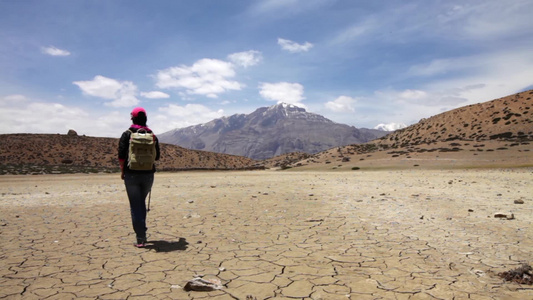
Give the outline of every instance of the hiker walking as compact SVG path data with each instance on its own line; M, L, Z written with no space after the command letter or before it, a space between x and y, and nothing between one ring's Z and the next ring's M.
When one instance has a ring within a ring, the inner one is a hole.
M136 235L135 247L144 247L146 242L146 217L147 211L145 201L146 197L151 191L154 179L154 174L156 170L154 162L160 158L160 149L158 139L147 126L147 115L145 109L141 107L136 107L131 113L131 119L133 124L122 135L119 142L118 151L118 155L121 171L121 177L124 181L129 200L133 227Z

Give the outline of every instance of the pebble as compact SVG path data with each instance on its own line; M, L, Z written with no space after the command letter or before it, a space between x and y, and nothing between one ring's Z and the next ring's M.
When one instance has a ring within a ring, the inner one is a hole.
M496 218L500 218L509 220L513 220L515 218L513 213L508 213L498 212L494 214L495 219Z
M518 200L514 200L514 204L524 204L525 203L524 200L520 199L516 199Z

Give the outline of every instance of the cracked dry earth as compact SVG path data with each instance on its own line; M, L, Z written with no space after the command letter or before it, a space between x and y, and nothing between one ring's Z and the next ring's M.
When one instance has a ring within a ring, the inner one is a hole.
M0 181L0 260L0 298L15 299L327 299L533 299L533 287L504 281L497 274L533 261L533 197L531 168L507 170L400 171L350 172L192 172L157 173L148 217L149 243L146 249L135 249L126 194L118 174L105 175L3 176ZM224 289L208 292L184 291L182 287L196 276L220 280ZM501 211L512 213L515 219L494 218L494 214ZM514 204L518 198L524 204Z

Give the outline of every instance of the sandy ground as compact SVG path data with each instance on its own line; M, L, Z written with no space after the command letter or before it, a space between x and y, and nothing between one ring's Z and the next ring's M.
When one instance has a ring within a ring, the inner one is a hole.
M517 268L523 263L533 264L533 169L494 169L489 170L313 172L267 171L157 173L148 218L149 246L145 249L135 249L127 199L122 182L117 174L104 175L1 176L0 181L0 259L0 299L136 299L491 299L533 299L533 287L503 281L497 273ZM225 288L213 292L183 291L182 286L196 275L220 280ZM513 213L514 219L494 218L496 212ZM515 204L514 200L523 200L524 204Z

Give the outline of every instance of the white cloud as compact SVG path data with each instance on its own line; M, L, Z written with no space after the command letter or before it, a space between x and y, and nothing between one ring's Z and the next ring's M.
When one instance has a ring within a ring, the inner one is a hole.
M170 88L185 89L188 94L192 94L203 95L212 98L217 98L219 93L223 93L229 90L239 90L243 87L239 82L228 80L235 76L234 65L228 62L214 59L202 59L189 66L172 67L158 72L156 76L156 85L160 88Z
M29 99L22 95L10 95L0 99L0 108L3 113L2 118L0 118L0 133L54 133L66 134L70 128L77 131L80 135L84 134L92 136L106 136L119 137L122 131L121 127L129 125L129 115L119 116L118 113L110 113L100 114L92 113L78 107L69 106L58 103L51 103L38 100Z
M428 97L428 95L426 92L419 90L414 90L409 89L402 91L399 93L399 97L406 100L410 100L417 101L417 100L424 99Z
M377 25L373 18L367 18L366 20L342 29L338 33L334 34L330 42L332 44L341 44L348 43L361 37L368 33L372 31L378 26L382 24Z
M57 48L53 46L48 46L50 47L42 47L41 49L42 53L53 56L69 56L71 53L69 51Z
M148 92L142 92L139 94L143 97L150 99L161 99L168 98L171 96L166 93L158 91L152 91Z
M467 99L461 97L460 89L447 90L441 91L431 91L431 92L419 90L413 90L409 89L400 91L389 89L387 90L375 91L375 96L385 101L403 105L407 107L411 105L418 105L428 107L456 107L456 105L467 102Z
M281 104L282 102L295 105L302 107L306 107L300 102L304 99L303 95L304 89L302 85L298 83L278 82L280 83L263 83L259 85L260 91L260 95L264 98L268 100L276 101Z
M298 3L298 0L268 0L264 1L258 2L254 8L257 12L259 12L263 13L281 9L285 9L290 6L292 6Z
M281 47L284 50L288 51L292 53L306 52L310 50L313 46L313 44L308 42L306 42L303 44L299 44L293 41L280 38L278 38L278 43Z
M497 98L515 93L527 86L532 85L533 71L533 57L531 54L530 47L526 47L509 45L509 47L499 49L493 52L469 56L459 57L447 59L450 63L440 71L435 73L452 73L454 76L445 76L429 82L423 88L427 91L433 93L448 94L468 100L466 104L472 104ZM417 69L418 73L408 72L411 76L418 75L423 76L432 74L437 68L433 68L436 64L432 61L425 65L418 65L410 69L412 71ZM432 71L424 72L424 66L425 66Z
M375 129L385 131L393 131L407 127L407 125L403 123L389 123L385 124L381 123L383 124L379 124L373 128Z
M262 59L262 55L260 51L253 50L249 50L249 51L235 53L228 55L228 59L236 65L246 68L250 66L253 66L258 64Z
M417 122L423 118L427 118L452 109L469 104L469 100L465 95L471 91L483 88L483 85L472 85L459 88L444 89L442 90L429 89L423 90L414 89L398 90L388 89L375 91L371 97L367 97L358 101L360 107L355 117L359 120L365 120L368 124L372 120L376 123L382 123L378 126L383 126L387 125L389 131L393 123L386 120L394 120L394 124L412 124ZM368 114L373 119L368 119ZM492 99L484 99L487 101Z
M28 100L24 95L16 94L12 95L9 95L2 98L0 98L0 102L2 105L2 106L6 105L7 106L14 104L20 104L23 102L27 102Z
M335 101L330 101L325 104L326 108L331 111L336 112L354 112L355 110L353 106L353 105L356 101L356 99L346 96L341 96L334 100Z
M428 63L415 65L411 66L408 72L409 75L420 76L430 76L444 74L454 68L456 68L459 66L451 59L435 59Z
M224 115L224 111L222 109L216 110L212 110L204 105L196 104L188 104L184 106L174 105L176 104L169 104L171 105L159 108L159 114L156 118L152 118L151 125L152 123L152 129L156 128L160 132L165 132L177 128L182 128L194 125L196 125L208 122L214 119L220 118Z
M131 123L128 109L118 110L88 110L84 108L39 100L31 99L23 95L10 95L0 98L0 109L3 113L0 119L0 134L17 133L33 133L66 134L69 129L74 129L80 135L118 138ZM223 109L213 110L205 106L197 104L189 104L182 106L173 104L148 111L148 124L157 134L170 130L208 122L214 119L223 117L224 113Z
M72 83L77 85L85 94L114 101L106 103L105 105L113 107L129 107L137 105L140 101L136 98L137 92L137 87L132 82L126 81L119 81L99 75L96 75L93 80L85 81L76 81Z
M507 40L513 38L519 43L530 40L528 37L533 34L533 28L530 13L533 8L533 2L526 0L507 1L495 0L486 1L463 1L458 5L452 2L428 1L421 1L414 3L407 1L392 3L378 10L371 10L363 15L354 10L354 22L332 34L331 44L340 44L354 41L367 44L374 42L384 42L397 44L418 43L425 40L459 44L474 45L479 42L484 42L487 49L500 47L503 39Z
M275 18L284 17L291 15L299 14L299 13L311 10L315 10L319 8L324 5L328 5L332 0L265 0L263 1L254 1L249 9L249 13L255 18L262 16L273 17Z
M496 38L512 36L529 35L533 33L530 12L533 7L531 1L523 0L509 2L495 1L485 1L477 3L466 3L461 6L455 5L445 21L454 25L458 33L470 38L481 40L492 40Z

